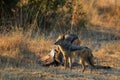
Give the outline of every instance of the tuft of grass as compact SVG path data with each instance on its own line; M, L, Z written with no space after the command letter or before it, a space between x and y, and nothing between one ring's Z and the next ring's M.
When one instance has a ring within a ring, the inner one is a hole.
M120 54L120 48L119 50L120 44L119 46L120 42L120 41L109 41L111 42L106 42L108 43L104 42L102 43L100 48L99 49L96 53L99 54L105 55L103 54L113 55L117 57L120 57L119 52Z
M42 37L34 38L30 37L29 38L27 34L23 34L22 32L16 32L12 33L6 34L1 34L0 37L1 37L0 40L0 64L2 67L7 66L11 66L9 65L16 67L20 66L24 66L30 63L38 63L40 61L40 57L43 55L45 55L49 53L50 49L54 47L52 44L52 40L48 39L46 39Z

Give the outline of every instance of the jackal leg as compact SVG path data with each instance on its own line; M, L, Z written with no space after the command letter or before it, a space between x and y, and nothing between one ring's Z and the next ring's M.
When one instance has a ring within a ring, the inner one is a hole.
M85 63L85 62L86 61L82 60L81 59L82 69L83 67L82 72L84 72L86 68Z
M68 61L68 57L66 56L64 56L64 64L65 70L67 67Z
M73 58L69 57L69 65L71 71L72 69L72 59Z
M87 61L87 62L91 69L91 73L92 71L92 69L95 68L93 58L91 57L89 57Z

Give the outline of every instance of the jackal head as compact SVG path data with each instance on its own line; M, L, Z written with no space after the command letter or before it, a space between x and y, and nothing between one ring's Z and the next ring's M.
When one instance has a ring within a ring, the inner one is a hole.
M59 36L55 42L54 44L57 45L62 45L65 40L65 36L63 35L61 36Z
M70 43L72 44L75 40L79 39L78 36L79 35L73 34L66 34L65 36L65 40Z

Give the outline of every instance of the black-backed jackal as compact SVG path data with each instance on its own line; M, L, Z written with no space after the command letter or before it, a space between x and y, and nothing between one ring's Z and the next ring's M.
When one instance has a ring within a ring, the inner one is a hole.
M67 66L68 62L71 69L72 69L72 60L71 62L72 58L72 55L68 45L65 45L67 44L65 43L70 44L72 43L67 43L66 39L65 41L65 36L59 36L57 40L57 41L53 44L58 45L59 48L63 55L64 59L64 63L65 69L66 69L68 65ZM69 59L69 63L68 61Z
M74 46L70 43L69 43L65 40L65 36L61 36L63 37L59 37L55 43L55 45L58 45L61 52L62 52L64 59L64 65L66 70L67 67L69 62L69 66L71 70L72 68L72 57L74 57L73 54L74 51L77 57L78 56L80 59L81 63L83 67L83 71L82 69L83 73L86 67L85 64L86 61L91 67L91 70L94 66L93 57L92 51L88 48L83 46Z
M82 69L83 67L82 72L84 72L86 68L85 62L86 63L90 66L91 70L91 72L94 67L95 69L94 61L94 57L92 53L92 50L89 48L87 47L85 47L81 50L76 50L75 53L72 54L74 54L73 57L77 57L79 61L82 65Z

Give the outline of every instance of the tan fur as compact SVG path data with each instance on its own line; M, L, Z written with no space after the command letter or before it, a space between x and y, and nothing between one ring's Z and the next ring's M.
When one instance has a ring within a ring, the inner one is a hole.
M68 42L64 41L64 37L60 37L62 36L58 37L57 42L56 40L55 45L59 45L58 46L63 55L64 59L64 65L66 70L67 67L69 62L69 66L71 70L72 68L72 56L70 55L72 55L70 50L68 49L66 49L65 44Z
M70 51L68 50L63 49L60 45L59 47L61 52L62 52L64 59L64 65L66 70L67 67L69 62L69 66L71 70L72 68L72 56L70 55L72 55Z
M76 55L78 59L82 65L83 69L81 70L84 72L86 68L85 62L86 63L91 67L91 71L92 69L92 68L96 67L94 66L94 62L93 55L91 49L87 48L82 48L84 49L75 51L75 55L72 57L76 57Z
M64 59L64 65L66 70L68 64L69 62L69 66L71 70L72 68L72 57L74 57L76 56L73 56L73 54L75 51L75 54L74 55L76 55L80 60L83 67L83 71L82 69L83 73L86 67L85 64L85 62L89 64L88 65L92 66L91 67L91 71L94 66L93 57L93 55L91 49L90 49L86 47L81 48L83 49L78 49L74 51L71 51L70 49L71 49L76 46L72 46L69 42L65 41L64 36L62 37L60 36L55 43L55 45L58 45L61 52L62 52Z
M63 64L63 57L62 53L59 48L57 49L55 49L55 60L61 64Z

